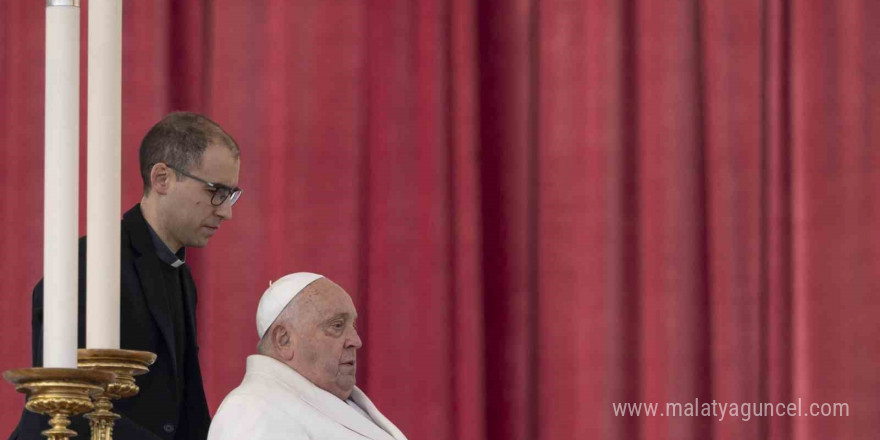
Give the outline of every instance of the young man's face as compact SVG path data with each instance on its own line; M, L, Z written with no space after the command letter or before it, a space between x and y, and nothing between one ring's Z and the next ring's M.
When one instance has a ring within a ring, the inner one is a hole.
M169 193L168 203L164 211L167 218L164 222L173 246L203 247L219 229L221 223L232 218L232 207L229 200L224 201L220 206L215 206L211 203L213 192L207 185L194 179L185 177L173 183L173 188ZM187 173L209 182L222 184L232 188L237 187L239 174L240 162L227 147L210 144L204 151L200 166L191 168Z

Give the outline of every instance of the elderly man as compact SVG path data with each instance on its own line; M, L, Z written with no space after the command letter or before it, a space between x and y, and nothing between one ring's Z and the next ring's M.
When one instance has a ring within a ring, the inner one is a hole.
M240 165L239 145L218 124L201 115L185 112L176 112L168 115L152 127L142 141L139 152L143 196L140 202L124 214L121 224L121 335L121 348L155 352L158 357L149 374L139 378L140 392L138 396L116 402L115 409L121 416L114 428L114 436L130 440L198 440L206 438L210 420L201 376L196 339L196 287L186 262L185 247L204 247L222 223L232 218L232 206L242 193L238 185ZM35 366L42 366L43 287L41 281L33 292L33 354ZM42 440L41 432L47 428L48 417L25 411L11 440ZM85 262L86 246L84 237L79 245L79 346L83 348L85 340ZM88 437L89 427L83 417L75 417L71 426L81 437Z
M260 300L257 312L257 329L261 340L258 346L259 354L248 357L244 381L224 399L210 427L208 440L273 439L344 439L405 440L405 435L383 416L362 391L355 386L356 352L362 345L355 326L357 313L350 297L343 289L328 279L312 273L296 273L281 278L267 289Z

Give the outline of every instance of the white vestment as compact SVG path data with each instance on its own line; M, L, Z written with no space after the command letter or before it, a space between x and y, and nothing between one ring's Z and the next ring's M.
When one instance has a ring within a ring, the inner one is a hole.
M337 397L315 385L288 366L270 357L261 355L252 355L247 358L246 373L242 383L225 398L214 417L209 429L208 440L235 440L250 439L259 440L340 439L407 440L402 432L383 416L362 391L355 386L350 399L368 414L372 421Z

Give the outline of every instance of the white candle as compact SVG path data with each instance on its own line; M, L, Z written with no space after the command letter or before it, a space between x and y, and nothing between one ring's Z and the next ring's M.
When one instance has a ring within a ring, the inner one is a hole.
M44 269L43 367L77 368L77 322L78 296L77 292L78 184L80 8L69 1L64 5L55 5L58 0L50 0L46 10L45 121Z
M120 239L121 173L121 49L122 9L121 0L90 0L88 7L88 117L87 141L88 146L87 205L87 256L86 347L120 349Z

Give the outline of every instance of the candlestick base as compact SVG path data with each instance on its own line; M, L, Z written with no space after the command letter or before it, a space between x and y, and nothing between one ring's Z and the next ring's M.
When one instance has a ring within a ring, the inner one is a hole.
M115 374L115 379L106 387L105 391L95 396L94 401L94 410L84 416L90 420L91 434L91 440L111 440L114 422L121 417L111 411L113 407L111 400L116 400L133 396L139 393L139 389L135 382L134 377L148 372L148 367L157 359L155 354L143 351L112 349L78 349L78 366L82 369L108 372Z
M116 378L113 373L102 371L91 371L68 368L29 368L5 371L3 377L15 386L17 391L25 393L28 399L25 407L30 411L51 416L49 423L52 429L42 431L42 435L51 440L65 440L78 434L67 427L70 423L69 416L80 414L94 408L91 397L103 392L105 386Z

